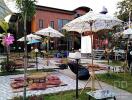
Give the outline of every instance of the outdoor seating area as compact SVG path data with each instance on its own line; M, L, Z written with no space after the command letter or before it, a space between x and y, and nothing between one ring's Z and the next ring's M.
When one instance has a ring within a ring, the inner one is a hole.
M0 0L0 100L131 100L132 96L132 5L132 0L108 0L105 3L104 0L79 0L75 2L75 0L65 0L67 1L58 0Z
M43 73L45 72L41 73L35 73L27 76L26 81L27 86L26 86L28 91L31 90L29 91L34 90L44 90L48 88L63 86L64 86L68 85L61 81L60 78L57 76L47 72ZM11 86L12 88L14 92L20 92L24 91L22 89L24 85L24 78L22 77L18 77L11 79L10 87Z

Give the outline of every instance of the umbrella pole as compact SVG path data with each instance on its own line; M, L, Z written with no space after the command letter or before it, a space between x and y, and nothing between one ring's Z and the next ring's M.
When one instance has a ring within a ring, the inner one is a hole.
M94 79L95 81L95 75L93 62L94 58L93 51L93 33L91 36L91 49L92 61L92 74L91 72L92 76L91 74L92 78L91 77L92 80L92 90L94 90L95 86Z
M92 67L91 65L92 69L92 71L90 76L84 87L81 91L80 94L81 94L86 87L87 85L90 81L91 80L92 81L92 85L91 89L92 91L95 90L95 79L96 79L98 83L102 90L102 87L98 79L95 74L93 62L94 60L93 47L93 33L91 36L91 49L92 61L91 59L92 63ZM92 28L93 22L88 23L90 24L90 30L92 33Z
M91 77L92 81L91 79L92 83L92 90L94 90L95 86L95 81L94 83L95 79L95 75L93 62L94 58L93 49L93 33L91 36L91 49L92 61L92 71L91 75L92 73ZM92 26L93 22L90 22L90 30L92 34Z
M50 39L50 33L49 33L47 46L47 53L49 52ZM49 55L47 54L47 66L49 66Z

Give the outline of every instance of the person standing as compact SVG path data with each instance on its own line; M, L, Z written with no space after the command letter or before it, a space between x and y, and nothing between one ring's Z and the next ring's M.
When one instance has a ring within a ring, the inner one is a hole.
M131 67L132 67L131 65L132 61L132 44L130 42L129 44L127 56L128 64L129 69Z

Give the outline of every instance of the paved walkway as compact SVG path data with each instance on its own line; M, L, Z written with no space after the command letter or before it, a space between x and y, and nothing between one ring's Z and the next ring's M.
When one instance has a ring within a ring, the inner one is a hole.
M54 93L62 91L71 90L75 90L76 84L75 85L76 81L75 80L65 75L58 72L54 72L53 74L57 75L63 82L64 83L68 85L66 86L62 86L58 87L48 88L44 90L43 90L27 91L27 96L32 95L38 95L43 94ZM7 100L13 98L15 96L21 96L19 95L23 96L23 92L13 93L13 91L11 87L10 86L11 78L20 77L24 75L11 75L9 76L0 76L0 100ZM84 86L84 84L80 83L79 84L79 88L85 87Z
M64 70L57 70L53 73L56 75L65 83L69 85L65 86L58 87L50 88L49 88L45 90L29 91L27 91L27 95L32 95L36 94L34 95L42 94L55 93L61 91L70 90L74 90L76 86L75 76L76 78L75 74L74 74L68 69ZM23 95L23 92L13 93L12 88L10 86L11 78L13 78L22 76L24 75L11 75L7 76L0 76L0 100L6 100L10 99L14 96L18 96ZM100 83L103 88L104 89L108 89L116 93L116 96L117 100L132 100L131 97L132 99L132 94L123 90L119 89L105 83L101 82ZM45 66L44 61L44 59L39 58L39 69L44 68L52 68L56 67L53 63L55 59L52 60L49 66ZM83 88L87 81L80 81L79 79L79 88ZM95 83L95 87L98 89L100 89L100 88L96 81ZM91 87L91 83L90 81L87 85L87 87ZM90 59L89 61L91 61Z
M113 91L116 95L116 99L119 100L132 100L132 93L130 93L121 89L117 88L103 82L99 81L99 82L101 85L103 89L105 89ZM73 74L70 70L66 69L68 70L59 71L62 73L72 78L73 79L75 79L75 74ZM101 89L101 87L99 85L97 79L95 82L95 88L97 89ZM88 82L87 87L91 87L92 86L91 82L92 84L91 80L90 82ZM80 83L85 85L87 82L87 81L79 81Z

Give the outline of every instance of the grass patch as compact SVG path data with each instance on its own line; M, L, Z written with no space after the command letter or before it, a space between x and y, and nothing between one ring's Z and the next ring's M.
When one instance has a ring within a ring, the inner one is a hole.
M110 75L106 74L101 74L97 75L100 80L107 83L111 85L119 88L127 91L132 93L132 75L131 77L130 73L124 73L126 74L122 73L110 73Z
M12 72L0 72L0 76L15 75L22 74L24 74L24 71L18 70L16 70ZM33 70L27 70L27 73L32 73L41 72L39 73L44 72L53 72L55 70L51 69L39 69L37 72L36 69L31 69Z
M114 67L115 66L122 66L124 62L122 61L113 61L115 60L111 61L110 60L109 65ZM108 62L100 62L98 63L107 64L108 66Z
M73 91L65 91L53 94L40 95L36 95L28 97L27 98L26 100L75 100L75 91L71 90ZM87 100L88 96L87 98L86 92L90 91L91 90L87 89L86 90L85 89L81 95L79 95L79 99L77 100ZM16 97L11 100L23 100L23 98L21 97ZM32 98L34 99L31 99Z
M16 70L12 72L0 72L0 76L12 75L23 74L23 71Z

